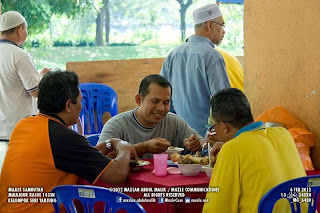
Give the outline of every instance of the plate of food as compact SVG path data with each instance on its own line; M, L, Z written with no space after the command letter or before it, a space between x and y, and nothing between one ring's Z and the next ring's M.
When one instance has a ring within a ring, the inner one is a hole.
M168 154L168 159L170 159L172 154L175 153L181 154L180 153L185 149L183 148L171 146L169 147L168 148L164 153Z
M152 164L148 161L142 160L131 160L130 163L131 170L139 170L143 167L147 165Z
M205 165L209 164L209 156L201 157L199 152L198 151L195 155L191 155L189 154L185 155L181 155L178 153L176 153L172 154L171 159L173 162L177 162L179 164L198 164Z

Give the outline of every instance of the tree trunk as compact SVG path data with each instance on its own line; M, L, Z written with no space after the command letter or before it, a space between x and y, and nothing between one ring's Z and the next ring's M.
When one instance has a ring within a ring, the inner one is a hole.
M100 11L97 15L96 20L96 31L95 46L103 46L103 29L101 21L101 13Z
M111 42L109 41L110 31L110 7L109 0L104 0L105 16L105 29L106 35L105 35L106 40L105 40L107 45Z
M181 4L180 15L180 22L181 38L181 42L184 42L186 39L186 31L185 33L186 29L185 16L187 7L183 7Z
M188 7L192 4L197 0L187 0L186 4L185 2L184 4L184 0L177 0L177 1L180 5L180 22L181 38L181 42L184 42L186 38L186 32L185 32L186 30L185 15L188 8Z

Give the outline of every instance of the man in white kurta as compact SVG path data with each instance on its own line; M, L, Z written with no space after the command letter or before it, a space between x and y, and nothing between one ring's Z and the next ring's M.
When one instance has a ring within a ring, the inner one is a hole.
M31 56L24 50L20 48L24 43L28 35L27 28L27 23L23 16L19 12L13 11L9 11L0 15L0 170L1 168L12 130L18 121L23 118L30 115L36 114L37 110L32 97L37 97L38 94L37 89L41 76L36 70ZM44 68L41 73L44 74L50 70Z

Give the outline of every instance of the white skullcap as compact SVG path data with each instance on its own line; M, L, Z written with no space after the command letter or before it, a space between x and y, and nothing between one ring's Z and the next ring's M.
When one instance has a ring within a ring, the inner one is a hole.
M10 11L3 13L0 17L0 32L1 32L12 29L20 25L26 21L25 19L19 12L15 11Z
M214 4L210 4L205 6L204 6L198 9L193 12L194 23L197 24L202 23L206 21L214 19L218 17L222 16L222 14L220 10L218 5Z

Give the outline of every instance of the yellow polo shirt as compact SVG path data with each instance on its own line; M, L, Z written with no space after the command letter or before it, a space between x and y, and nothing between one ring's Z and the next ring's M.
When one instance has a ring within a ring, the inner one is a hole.
M224 50L221 49L216 46L215 47L215 48L222 56L225 62L226 68L227 73L229 78L230 84L231 87L239 89L240 89L242 92L244 88L243 73L243 69L240 63L237 58Z
M239 136L225 143L218 155L218 156L209 185L209 187L218 187L220 192L208 192L206 196L209 202L204 204L203 212L232 213L252 213L257 212L259 203L264 194L277 185L288 180L304 176L306 176L306 174L293 139L291 135L286 129L277 127L272 127L255 131L242 132ZM274 212L287 212L289 205L283 203L279 203L274 207Z

